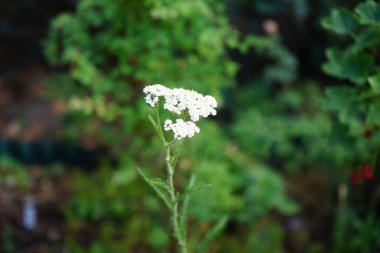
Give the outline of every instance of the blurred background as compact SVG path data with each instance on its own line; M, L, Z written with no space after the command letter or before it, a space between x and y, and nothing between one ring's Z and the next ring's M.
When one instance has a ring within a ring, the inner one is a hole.
M212 187L198 190L191 201L190 248L194 248L205 233L214 223L227 214L230 219L208 252L229 253L312 253L333 252L337 253L380 252L380 174L377 161L380 142L380 50L380 4L373 1L347 0L114 0L67 0L55 1L33 0L1 0L0 8L0 253L83 253L122 253L176 252L165 207L136 172L137 164L157 176L164 175L161 147L146 116L152 111L145 103L142 88L149 84L160 83L170 87L183 87L215 96L220 104L217 117L201 121L201 133L187 142L179 164L176 183L180 189L192 173L196 175L199 183L211 183Z

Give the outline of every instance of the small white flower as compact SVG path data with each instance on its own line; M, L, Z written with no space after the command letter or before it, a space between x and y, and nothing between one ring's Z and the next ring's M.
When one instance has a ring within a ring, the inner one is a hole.
M157 103L159 101L159 97L163 96L169 92L170 90L170 89L160 84L153 84L155 85L146 86L143 90L144 93L147 94L145 98L146 102L151 106L154 107Z
M217 100L210 95L204 96L196 91L179 88L170 89L160 84L156 84L145 87L143 91L146 95L145 100L150 106L155 107L161 97L164 99L164 109L180 116L183 112L187 112L191 120L186 122L181 119L177 119L175 124L170 120L166 120L164 124L164 128L167 132L170 130L174 132L174 138L179 139L186 137L192 137L195 133L199 133L199 129L194 122L198 122L200 118L204 118L210 115L216 115Z
M180 139L187 137L191 138L192 137L193 137L195 133L199 133L201 131L200 130L193 121L188 121L186 122L181 119L177 119L175 124L170 120L166 120L164 125L164 129L167 131L171 130L174 134L174 138L179 140Z
M182 88L178 88L170 89L160 84L156 84L145 87L143 91L146 95L145 99L148 104L153 107L156 105L160 97L164 97L164 108L169 111L175 114L180 115L183 111L187 110L190 117L192 121L196 122L202 117L207 117L211 114L212 115L216 115L216 111L217 103L214 97L208 95L204 96L201 94L192 90L187 90Z
M164 130L168 131L171 130L171 127L173 123L172 120L168 119L166 121L165 119L164 126Z

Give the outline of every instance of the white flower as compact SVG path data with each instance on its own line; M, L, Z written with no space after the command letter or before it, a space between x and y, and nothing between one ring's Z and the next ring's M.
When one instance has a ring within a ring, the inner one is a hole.
M147 94L145 98L146 102L151 106L154 107L157 103L159 101L159 97L162 96L163 96L169 92L170 90L170 89L160 84L153 84L155 85L146 86L143 90L144 93Z
M183 111L188 110L188 113L192 121L196 122L202 117L207 117L211 114L212 115L216 115L216 111L217 103L214 97L208 95L204 96L196 91L179 88L170 89L163 86L159 84L156 84L145 87L143 91L146 95L145 99L147 103L153 107L156 105L160 97L164 97L164 107L165 109L178 115L180 115Z
M186 122L181 119L177 119L175 124L171 120L167 119L164 124L164 129L167 131L171 130L174 134L174 138L179 140L180 139L187 137L191 138L192 137L193 137L195 133L199 133L201 131L200 130L193 121L188 121Z
M195 133L199 133L199 129L194 122L197 122L200 118L209 116L210 115L216 115L217 100L210 95L204 96L196 91L179 88L170 89L160 84L156 84L145 87L143 91L146 95L145 100L150 106L155 107L161 97L164 99L164 109L180 116L183 112L187 112L191 120L186 122L181 119L177 119L175 124L170 120L166 120L164 124L164 129L167 131L173 131L175 139L181 139L185 137L192 137Z
M211 96L204 96L201 94L191 90L186 90L182 88L175 88L177 89L172 89L170 93L165 95L164 98L165 99L164 108L174 113L179 115L183 111L187 109L190 117L192 121L196 122L202 117L207 117L211 114L212 115L216 115L216 110L214 109L217 105L216 99Z

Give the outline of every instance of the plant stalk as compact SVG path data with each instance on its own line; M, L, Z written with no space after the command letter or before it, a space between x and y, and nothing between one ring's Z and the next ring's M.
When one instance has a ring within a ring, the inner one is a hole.
M179 200L177 197L177 193L174 184L175 164L176 163L172 161L171 146L177 142L177 139L170 142L167 142L163 133L162 127L158 110L157 106L155 109L156 113L156 118L159 128L158 132L161 139L164 147L166 151L166 163L168 188L167 190L169 194L171 205L171 217L174 233L174 235L177 240L180 253L188 253L187 247L186 236L185 231L181 231L180 223L179 206ZM177 158L173 160L175 160L179 157L175 157Z
M168 178L169 188L168 190L172 204L172 213L171 215L172 223L174 231L175 238L177 239L180 252L183 253L188 253L187 248L187 244L186 239L183 232L180 227L179 206L179 201L176 195L176 190L174 184L174 177L175 171L171 163L171 157L170 146L166 146L166 161Z

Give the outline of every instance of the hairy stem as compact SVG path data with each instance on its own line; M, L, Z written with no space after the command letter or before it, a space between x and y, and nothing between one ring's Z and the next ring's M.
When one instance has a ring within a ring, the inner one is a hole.
M181 231L179 209L179 200L177 197L177 192L175 188L174 183L175 165L179 154L175 154L173 158L171 152L171 148L178 140L174 140L170 142L167 142L163 133L162 127L159 116L158 107L155 108L156 114L156 118L159 128L159 135L162 141L166 151L166 163L168 188L167 190L169 194L171 207L171 216L172 224L174 232L174 235L177 240L180 253L188 253L187 248L186 235L185 231Z
M179 206L179 201L176 195L176 190L174 184L174 177L175 171L172 165L171 161L171 157L170 146L166 146L166 160L168 179L169 187L168 191L171 199L172 209L172 218L171 216L174 232L174 234L178 242L178 245L181 253L187 253L187 246L186 239L183 232L180 227Z

